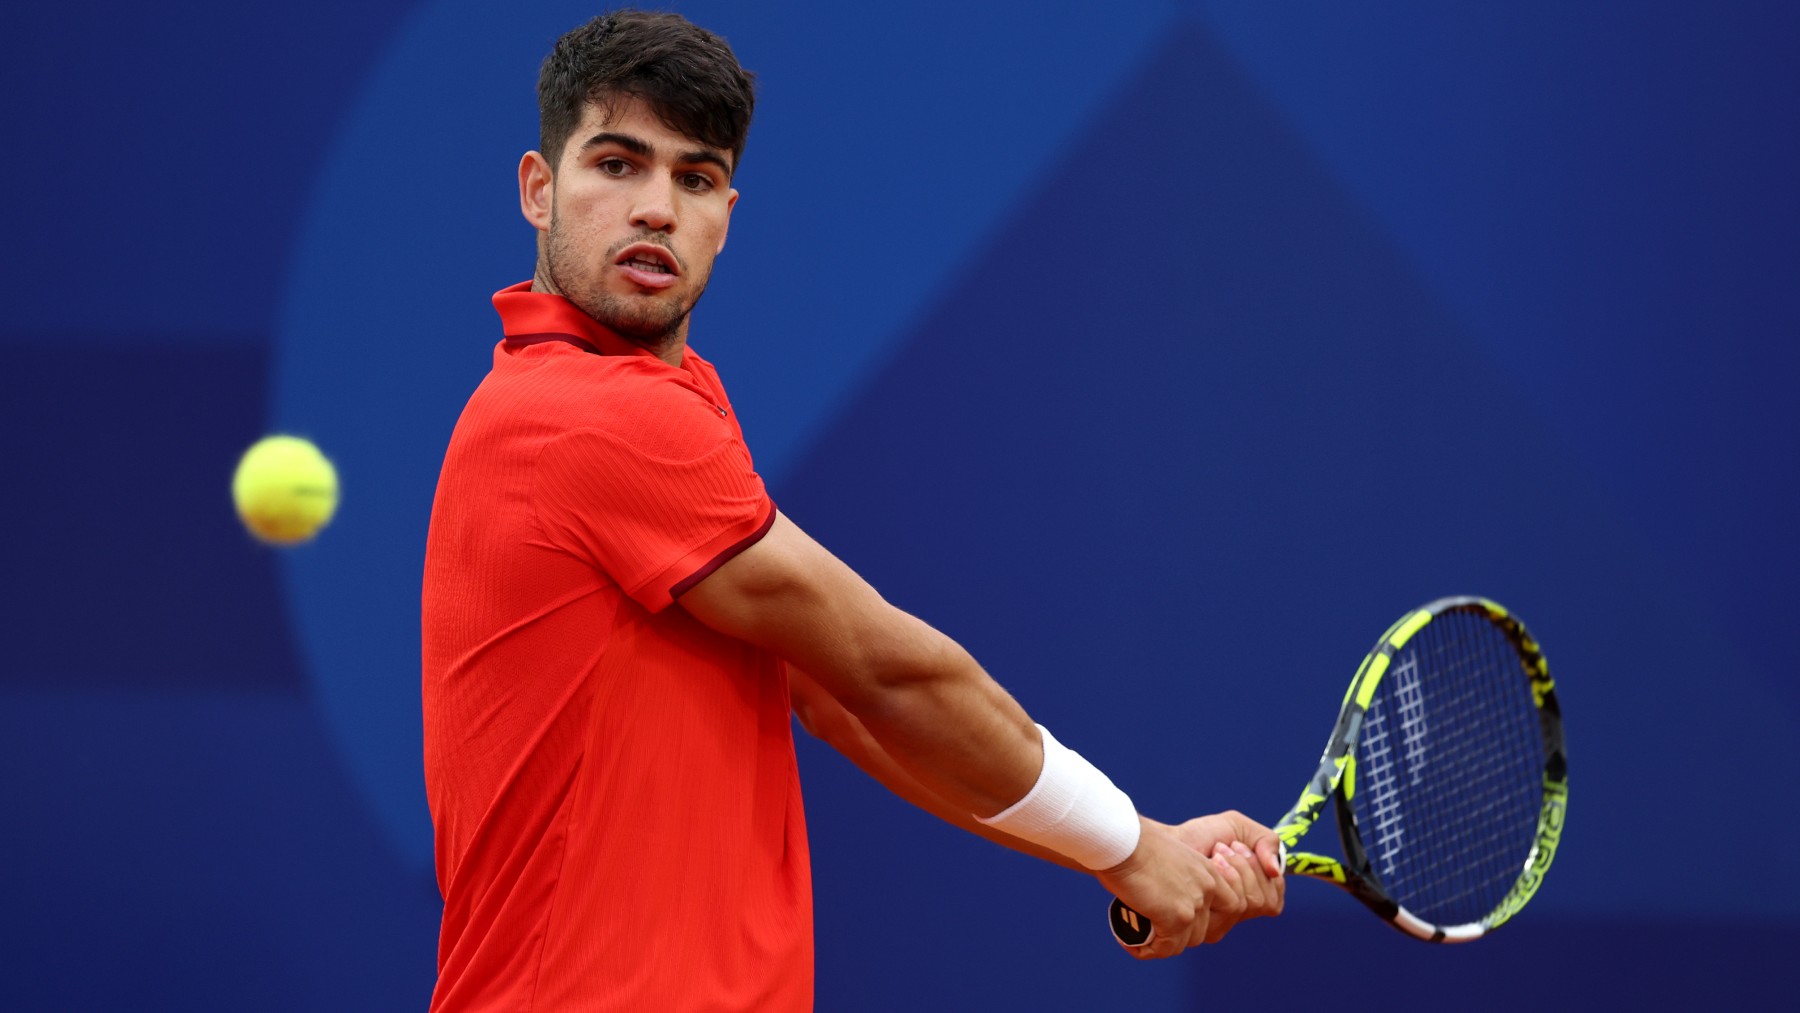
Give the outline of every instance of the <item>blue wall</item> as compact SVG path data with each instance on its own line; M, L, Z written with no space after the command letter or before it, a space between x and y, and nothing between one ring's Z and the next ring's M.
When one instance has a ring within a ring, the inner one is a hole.
M695 323L694 344L721 365L778 502L893 599L959 638L1035 713L1165 819L1234 806L1272 820L1306 776L1352 664L1399 611L1445 593L1483 593L1514 606L1544 641L1569 720L1573 810L1563 852L1533 907L1496 937L1469 948L1427 948L1380 929L1345 896L1296 883L1284 920L1245 927L1220 949L1153 966L1124 959L1105 935L1097 886L965 837L907 809L817 742L800 743L816 862L820 1009L1210 1007L1221 1001L1309 1002L1295 958L1356 981L1333 999L1354 1010L1392 1003L1365 968L1403 975L1408 1001L1511 1010L1555 988L1595 1003L1674 1009L1759 995L1800 941L1800 886L1757 858L1800 837L1800 817L1772 788L1800 736L1800 690L1784 592L1799 566L1800 434L1800 82L1789 58L1800 17L1781 5L1383 5L1130 2L1106 7L1019 2L675 4L731 40L762 89L730 245ZM106 3L25 7L2 37L7 313L0 317L0 451L9 465L0 571L1 1009L381 1009L422 1007L431 987L438 911L418 758L416 592L431 487L451 423L497 338L488 294L529 274L532 237L517 215L512 169L535 138L534 68L552 38L594 11L563 0L520 12L458 0L325 0L291 12L204 1L178 12ZM237 452L270 428L313 435L341 466L342 513L316 544L282 554L249 541L225 490Z

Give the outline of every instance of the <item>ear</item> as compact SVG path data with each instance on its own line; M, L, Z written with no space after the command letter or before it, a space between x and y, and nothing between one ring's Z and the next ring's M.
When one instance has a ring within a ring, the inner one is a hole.
M725 248L729 227L730 216L739 197L739 191L733 187L729 192L727 207L726 228L721 234L715 256Z
M554 200L554 176L547 160L538 151L529 151L522 158L518 169L521 210L525 219L541 232L548 232L550 225Z

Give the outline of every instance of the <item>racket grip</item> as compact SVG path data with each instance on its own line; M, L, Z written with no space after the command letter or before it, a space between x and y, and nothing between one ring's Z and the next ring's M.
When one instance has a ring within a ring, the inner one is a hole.
M1129 948L1137 948L1149 945L1154 940L1154 929L1149 919L1117 898L1113 898L1109 907L1109 922L1113 934L1120 944ZM1281 843L1278 853L1283 866L1287 865L1288 855L1285 843Z
M1113 934L1120 944L1129 948L1137 948L1149 945L1154 937L1154 930L1149 918L1137 912L1115 897L1109 907L1109 920Z

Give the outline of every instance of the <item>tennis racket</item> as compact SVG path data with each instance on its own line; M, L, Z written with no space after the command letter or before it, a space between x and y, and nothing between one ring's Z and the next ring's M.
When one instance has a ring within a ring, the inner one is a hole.
M1398 930L1431 943L1474 941L1513 917L1533 897L1553 859L1563 830L1567 796L1567 770L1559 705L1543 654L1522 623L1495 602L1471 596L1440 599L1406 614L1383 635L1355 672L1317 770L1292 808L1275 824L1287 873L1322 880L1344 889ZM1328 799L1333 799L1344 860L1293 850L1322 814ZM1147 945L1153 937L1149 920L1115 899L1109 912L1113 934L1127 947Z

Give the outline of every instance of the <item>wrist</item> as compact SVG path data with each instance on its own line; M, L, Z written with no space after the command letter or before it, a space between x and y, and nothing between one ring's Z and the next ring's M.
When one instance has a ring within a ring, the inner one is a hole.
M976 817L980 822L1015 837L1049 848L1096 872L1121 866L1136 851L1142 832L1142 823L1130 798L1103 773L1078 754L1061 744L1040 724L1044 759L1037 781L1025 796L993 817Z

